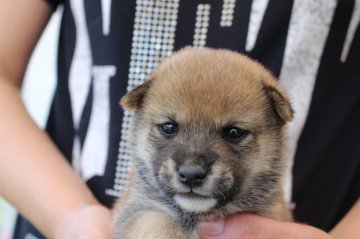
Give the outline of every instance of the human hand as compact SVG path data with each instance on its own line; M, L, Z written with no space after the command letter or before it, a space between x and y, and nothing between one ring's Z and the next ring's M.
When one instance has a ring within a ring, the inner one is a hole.
M330 235L319 229L309 226L291 222L281 222L255 215L249 214L239 214L223 219L215 219L211 221L201 222L198 227L199 234L201 239L274 239L307 239L311 238L316 239L334 239Z
M110 210L103 206L99 205L91 205L71 212L66 216L61 224L56 231L54 238L63 239L111 239L111 214Z

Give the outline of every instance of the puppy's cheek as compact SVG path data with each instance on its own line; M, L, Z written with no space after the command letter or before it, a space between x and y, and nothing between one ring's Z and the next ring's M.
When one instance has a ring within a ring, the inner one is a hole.
M154 148L151 142L147 140L148 136L146 130L145 130L140 134L138 134L137 139L135 143L134 149L130 149L134 152L134 155L136 159L136 165L141 171L143 175L141 176L146 176L147 178L151 177L154 178L155 171L153 165L154 167L153 162L156 155Z
M224 172L223 173L220 180L221 184L224 188L229 189L235 186L235 178L234 173L229 170Z
M245 170L244 172L242 164L240 159L234 157L230 157L222 162L216 164L213 170L213 176L214 180L213 185L213 194L215 198L216 198L218 202L218 206L223 206L230 202L239 195L242 191L244 180L247 176Z
M163 183L171 181L171 174L169 174L169 172L168 165L165 163L163 163L158 166L160 167L155 167L158 171L157 170L156 175L161 182Z
M138 143L144 145L144 149L148 151L148 155L142 155L143 157L150 156L147 158L143 158L145 159L152 163L153 167L157 175L159 172L161 167L165 167L165 171L167 167L167 162L168 156L166 151L166 147L168 142L162 138L159 134L158 130L153 128L150 128L146 134L142 138Z
M169 159L162 161L158 168L158 172L155 174L158 182L162 190L166 190L170 192L184 191L184 190L179 183L176 176L177 175L175 171L175 164L173 160Z
M217 162L213 167L211 173L208 177L207 181L206 182L201 189L205 194L210 195L211 195L216 198L221 198L221 200L225 200L224 197L229 194L228 192L233 190L235 182L234 170L228 165L221 163Z

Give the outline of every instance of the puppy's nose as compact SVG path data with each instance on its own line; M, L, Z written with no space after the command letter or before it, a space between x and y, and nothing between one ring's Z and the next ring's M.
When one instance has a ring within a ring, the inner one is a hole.
M201 185L204 181L206 177L207 173L207 172L204 168L197 166L193 166L181 165L178 170L178 175L179 179L182 183L191 187L193 187Z

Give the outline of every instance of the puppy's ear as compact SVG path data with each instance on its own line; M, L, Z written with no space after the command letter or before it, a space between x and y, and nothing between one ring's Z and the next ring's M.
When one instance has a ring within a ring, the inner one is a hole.
M149 89L151 84L151 80L147 80L146 82L141 85L138 86L134 89L122 97L119 103L123 109L135 111L140 109L142 107L144 98L147 93Z
M272 79L264 78L263 82L265 93L268 97L269 98L272 105L272 106L279 117L280 121L283 126L286 122L293 120L293 111L286 93L278 83L276 80Z

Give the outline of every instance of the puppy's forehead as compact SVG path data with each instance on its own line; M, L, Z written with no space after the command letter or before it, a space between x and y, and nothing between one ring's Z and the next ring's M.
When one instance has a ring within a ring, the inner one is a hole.
M153 75L153 81L148 94L148 102L151 107L150 111L163 112L164 115L171 114L183 121L205 120L217 124L222 124L231 121L251 121L252 119L261 120L266 103L266 99L261 81L261 74L263 69L247 58L228 51L211 50L207 51L201 51L194 49L185 49L162 63Z

